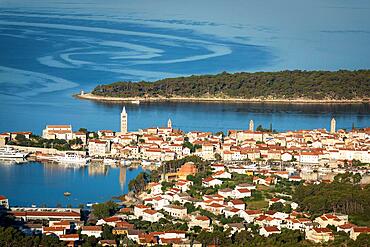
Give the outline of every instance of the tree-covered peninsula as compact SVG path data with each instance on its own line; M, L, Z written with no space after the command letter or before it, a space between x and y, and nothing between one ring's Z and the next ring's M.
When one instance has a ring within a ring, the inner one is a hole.
M178 98L202 98L227 99L288 100L325 100L329 101L336 100L368 100L370 92L370 70L361 70L353 71L341 70L332 72L330 71L297 71L263 72L250 73L244 72L231 74L225 72L214 75L196 75L185 77L169 78L151 82L142 81L140 82L117 82L106 85L99 85L92 91L92 95L100 97L139 98L161 98L165 99Z

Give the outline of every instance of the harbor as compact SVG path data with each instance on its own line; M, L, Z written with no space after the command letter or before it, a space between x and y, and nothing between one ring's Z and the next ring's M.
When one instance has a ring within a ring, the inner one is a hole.
M128 193L128 185L129 181L136 177L140 172L145 169L140 166L133 167L110 166L106 166L102 164L92 163L87 166L77 166L75 165L33 161L20 163L15 163L15 161L8 161L0 160L0 171L1 175L0 184L3 193L12 197L12 205L17 206L46 206L54 207L58 205L66 206L71 205L75 206L84 205L107 201L113 197L122 195ZM65 196L65 192L70 192L69 196Z

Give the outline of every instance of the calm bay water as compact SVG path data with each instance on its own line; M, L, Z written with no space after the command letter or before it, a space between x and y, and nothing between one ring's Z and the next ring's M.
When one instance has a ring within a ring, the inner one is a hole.
M80 168L69 168L54 164L44 164L36 162L32 162L14 165L0 161L0 193L7 196L12 206L30 206L33 204L39 205L55 206L59 204L66 206L70 204L77 206L81 204L106 201L110 199L114 196L118 196L128 192L128 184L131 179L136 177L138 173L142 171L141 167L134 169L124 167L122 168L115 168L104 166L91 166ZM72 192L71 196L65 197L63 193L67 191Z
M350 1L343 0L281 1L238 0L232 2L225 0L153 1L149 0L105 1L92 0L79 2L64 0L55 2L43 1L2 0L0 5L0 131L32 131L39 135L46 124L72 124L75 130L82 127L92 130L107 129L118 130L121 105L107 104L74 99L71 95L81 90L90 91L98 84L122 80L129 81L152 80L170 77L222 72L253 71L270 71L292 69L320 70L359 69L370 68L370 25L370 2L366 0ZM370 105L297 105L275 104L217 104L195 103L151 103L136 105L127 105L129 125L129 130L165 125L168 118L172 119L175 127L187 131L198 130L215 132L247 128L250 118L267 128L271 122L277 131L302 129L329 128L330 117L336 117L338 128L364 127L370 124ZM24 205L45 203L49 205L105 200L127 190L127 183L139 170L127 171L126 182L120 184L120 169L109 169L108 174L91 176L87 168L75 170L46 166L36 162L23 165L11 166L0 164L0 193L10 198L12 204ZM67 189L74 194L67 200L62 195Z

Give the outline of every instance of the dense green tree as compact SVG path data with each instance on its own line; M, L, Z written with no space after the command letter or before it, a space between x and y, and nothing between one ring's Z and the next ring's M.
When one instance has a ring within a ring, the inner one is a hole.
M145 172L142 172L138 174L136 178L130 181L128 186L130 191L132 191L135 193L137 193L143 191L146 187L147 183L150 182L150 176L149 174Z
M23 142L27 141L27 137L26 139L25 135L21 134L17 134L15 138L18 142Z
M3 228L5 227L0 227L0 246L9 247L27 247L50 246L57 247L61 246L65 246L67 245L63 242L59 241L58 237L50 235L48 236L44 235L40 237L41 236L25 236L22 232L12 227Z
M348 214L353 222L360 225L366 225L370 226L370 186L368 185L363 188L358 184L359 177L355 175L341 174L336 176L333 182L328 184L325 183L309 185L300 185L295 191L293 195L293 200L298 203L301 209L308 211L315 216L330 212L334 212Z
M79 132L88 133L88 132L87 128L79 128L78 132L79 130Z
M160 96L167 97L179 96L184 97L200 97L241 98L268 98L291 99L301 98L316 99L367 99L370 88L370 70L347 71L345 70L333 71L296 71L265 72L245 73L246 72L230 74L225 72L217 75L206 75L172 78L164 79L153 82L118 82L107 85L100 85L95 88L92 93L101 96L124 97L156 97Z
M110 240L115 239L115 237L112 232L113 227L109 225L105 225L107 224L103 225L103 231L101 235L102 240L103 239Z
M118 207L118 206L115 202L111 201L109 201L104 203L94 204L92 207L92 214L98 219L104 218L108 217L112 215L117 211Z
M187 202L184 204L184 206L187 210L187 213L190 214L196 211L196 207L191 203Z
M284 209L284 204L280 202L275 202L277 203L273 203L269 208L270 210L279 211L277 212L282 212Z

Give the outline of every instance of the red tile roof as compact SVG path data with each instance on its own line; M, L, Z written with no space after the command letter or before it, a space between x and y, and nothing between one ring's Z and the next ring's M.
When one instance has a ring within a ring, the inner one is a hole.
M210 219L206 216L197 216L196 219L202 221L207 221Z
M55 212L37 211L11 211L10 214L12 214L16 216L36 216L55 217L80 217L80 213L74 212L75 211L67 212Z
M370 227L354 227L353 230L355 232L366 233L370 233Z
M43 231L49 232L58 231L63 231L66 229L63 227L43 227Z
M153 215L157 213L157 211L151 209L147 209L142 212L144 212L148 214L149 214Z
M280 232L280 230L275 226L265 226L264 229L268 232Z
M80 228L84 231L102 231L102 226L83 226Z
M231 199L231 203L235 205L241 205L245 203L241 200L237 199L233 199L232 201Z
M314 228L312 229L318 233L332 233L332 231L328 228Z

